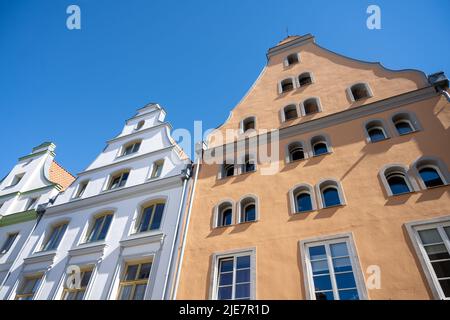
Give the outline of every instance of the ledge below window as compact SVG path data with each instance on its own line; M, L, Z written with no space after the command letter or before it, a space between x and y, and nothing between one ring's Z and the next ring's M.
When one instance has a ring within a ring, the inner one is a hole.
M158 231L156 232L147 232L137 233L133 234L122 240L120 242L121 247L127 247L136 246L140 245L153 243L158 242L162 242L165 236L164 232Z
M106 243L103 241L98 241L96 242L84 243L68 251L69 256L74 256L85 255L95 253L103 253L104 247L105 249Z

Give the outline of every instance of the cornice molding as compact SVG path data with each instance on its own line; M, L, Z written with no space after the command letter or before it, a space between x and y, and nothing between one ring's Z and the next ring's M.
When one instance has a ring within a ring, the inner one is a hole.
M29 221L34 220L37 218L37 214L35 210L31 210L15 213L2 216L0 216L0 227L4 227L10 225L16 224Z
M132 133L121 136L118 136L114 138L109 140L105 143L110 144L112 144L111 143L123 140L125 140L131 137L137 136L143 133L149 132L162 127L167 127L170 129L172 129L172 127L170 123L166 122L163 122L159 124L145 129L133 132Z

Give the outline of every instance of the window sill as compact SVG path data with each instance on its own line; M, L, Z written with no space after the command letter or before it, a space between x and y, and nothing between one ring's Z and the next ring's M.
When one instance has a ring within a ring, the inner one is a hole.
M306 214L311 213L318 210L314 209L310 209L312 210L298 211L294 212L293 215L293 216L298 215Z
M401 134L397 132L398 136L401 137L405 136L419 132L419 130L413 130L413 131Z
M330 151L328 151L328 152L317 155L313 155L312 157L318 157L325 156L333 153Z
M236 227L238 225L242 225L255 223L259 221L260 220L255 220L253 221L247 221L239 222L237 225L236 223Z
M437 189L445 187L450 186L450 184L444 184L442 185L430 187L426 187L423 189L421 190L424 191L430 190Z
M369 138L368 142L367 140L368 144L374 144L383 142L391 139L391 137L386 137L386 138L379 140L375 141L371 141Z
M121 187L117 187L113 189L108 189L101 191L101 194L105 194L119 190L124 189L126 186L126 185Z
M159 228L158 230L154 230L136 233L134 233L130 235L126 238L120 241L121 248L122 247L127 247L136 246L140 245L153 243L158 242L162 243L162 242L164 238L164 234Z
M417 192L418 191L408 191L410 192L406 192L395 194L390 194L389 197L398 197L406 195L410 195Z
M333 205L325 207L320 208L323 209L336 208L343 207L347 204L336 204L338 205Z
M130 158L133 156L138 154L138 151L136 152L124 155L120 155L115 157L115 160L120 160Z
M95 253L99 252L103 252L104 247L105 248L106 244L104 240L100 240L100 241L91 242L87 242L80 244L76 247L72 249L69 250L68 253L71 256L77 256L87 254Z
M36 263L40 262L53 261L53 260L56 255L56 250L49 250L47 251L39 251L34 253L30 256L24 259L25 262L28 263Z

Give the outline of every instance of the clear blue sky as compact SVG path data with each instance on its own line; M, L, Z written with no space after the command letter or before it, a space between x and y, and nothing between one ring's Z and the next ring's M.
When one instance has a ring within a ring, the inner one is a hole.
M384 66L394 69L413 68L422 70L427 74L442 70L450 74L450 40L449 1L329 1L207 0L201 1L95 0L44 0L38 1L0 0L0 143L1 147L0 178L6 174L16 162L18 157L29 153L32 147L44 141L54 141L57 145L57 160L74 174L83 170L105 146L105 141L118 133L126 120L140 107L149 102L158 102L165 107L173 127L192 129L194 120L203 120L204 128L216 127L226 119L230 111L250 87L266 63L265 51L286 36L286 26L291 34L313 33L317 43L332 50L357 59L382 62ZM366 26L366 7L371 4L380 5L382 15L382 30L368 30ZM66 7L75 3L81 7L82 29L70 31L66 27Z

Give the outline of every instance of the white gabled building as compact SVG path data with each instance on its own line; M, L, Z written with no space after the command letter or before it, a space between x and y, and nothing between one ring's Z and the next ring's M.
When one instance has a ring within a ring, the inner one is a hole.
M157 104L150 104L138 110L136 115L127 121L121 133L107 142L107 146L92 164L77 176L76 181L49 206L20 255L12 266L10 275L0 290L0 299L164 299L171 284L170 265L176 259L179 227L184 211L184 201L191 169L191 162L170 136L171 125L165 121L165 111ZM66 286L72 279L76 285ZM80 273L70 274L78 269Z
M0 287L5 280L12 265L30 235L38 220L37 207L45 205L67 187L74 181L74 177L54 161L56 146L50 142L45 142L32 149L31 153L18 159L18 162L8 174L0 183Z

